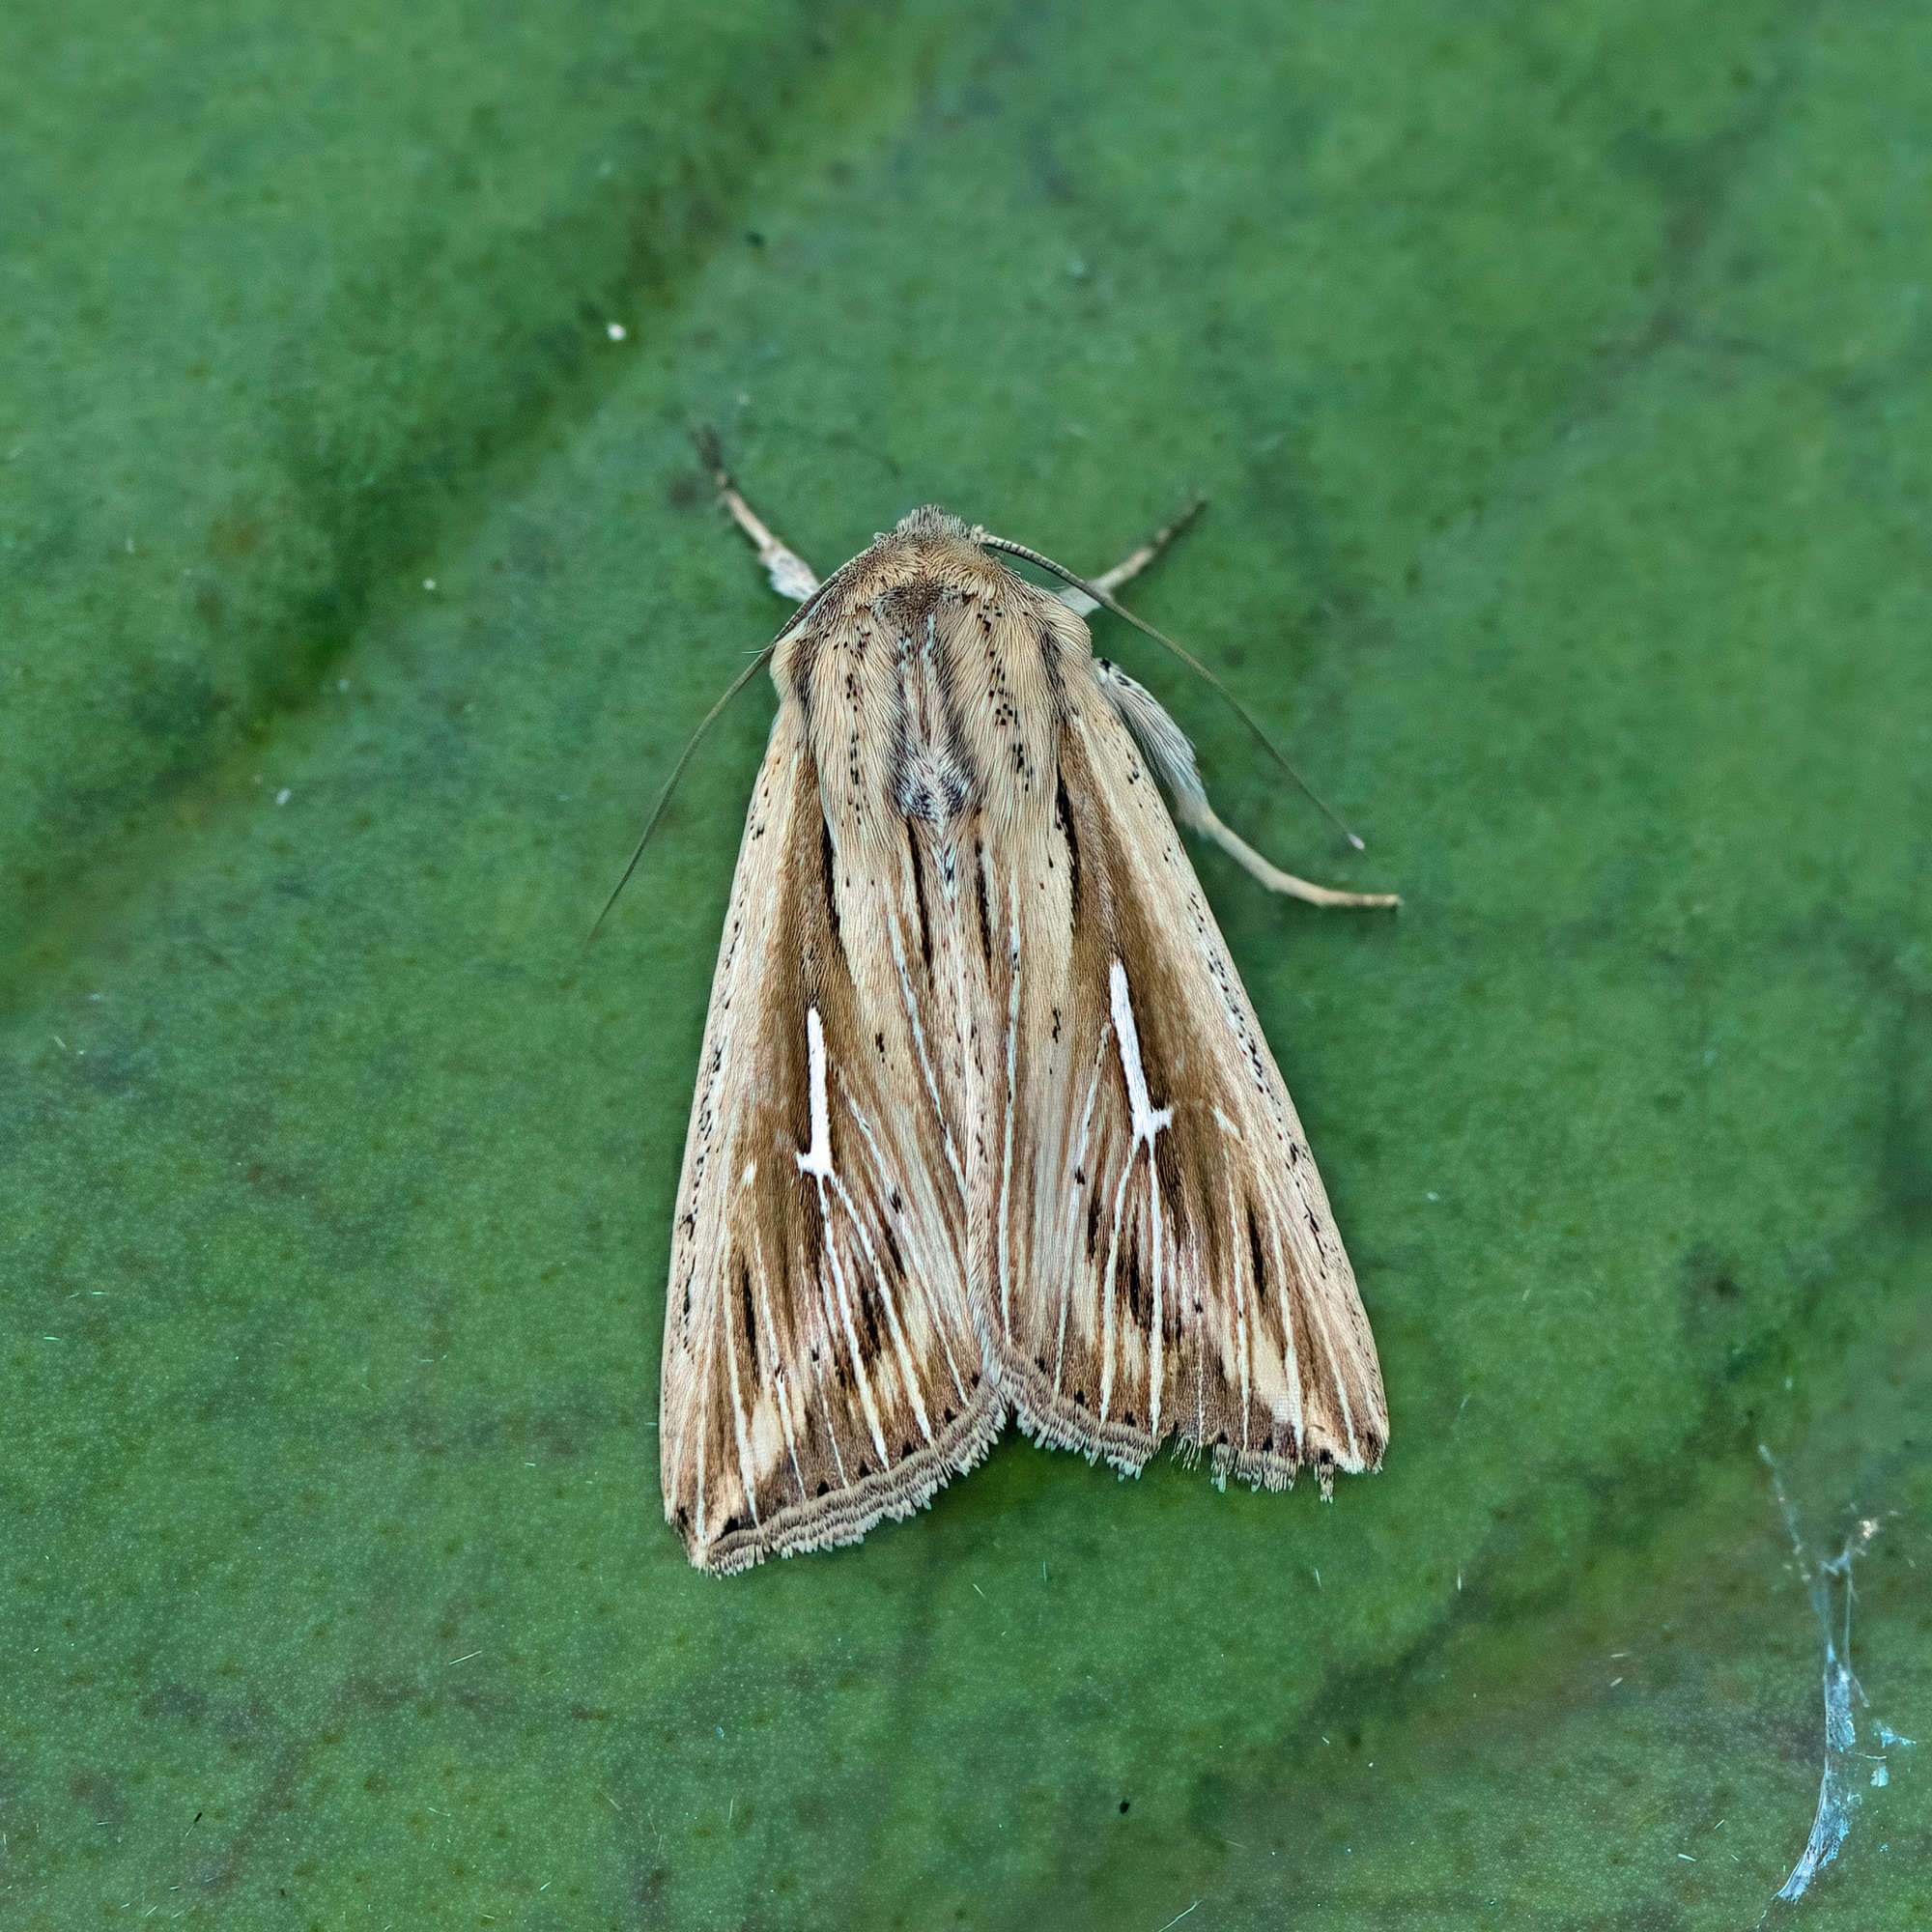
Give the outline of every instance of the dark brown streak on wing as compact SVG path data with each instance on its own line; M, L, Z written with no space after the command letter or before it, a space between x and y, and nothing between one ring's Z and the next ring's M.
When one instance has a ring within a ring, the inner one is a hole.
M842 945L837 885L837 862L834 842L830 822L820 818L820 854L822 886L830 935L834 947L842 951Z
M1072 808L1069 803L1064 776L1056 759L1056 822L1065 844L1069 876L1069 900L1075 911L1076 921L1081 905L1081 865L1079 839L1074 827Z
M922 957L929 977L933 967L933 941L923 870L918 839L911 821L907 819L905 827L915 897Z
M989 902L984 846L977 838L974 845L975 890L979 933L983 962L990 971L994 958L991 916Z
M752 1279L749 1265L742 1253L737 1257L738 1268L738 1284L743 1315L743 1331L747 1339L747 1351L755 1367L758 1359L756 1321L753 1304Z
M797 647L797 656L792 660L791 690L809 722L812 708L812 693L817 663L822 647L822 636L817 630L808 630L801 635Z

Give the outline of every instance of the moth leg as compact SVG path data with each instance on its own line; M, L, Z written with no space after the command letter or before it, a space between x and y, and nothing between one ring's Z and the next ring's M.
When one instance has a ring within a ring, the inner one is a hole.
M707 426L693 430L693 439L701 460L711 470L724 506L756 548L760 563L765 567L774 590L794 602L803 602L818 588L820 581L806 561L775 535L753 512L737 488L729 471L724 468L716 436Z
M1192 524L1206 506L1207 497L1196 496L1178 516L1155 531L1151 537L1124 559L1104 574L1090 580L1095 586L1111 595L1149 565ZM1083 617L1100 607L1097 601L1082 590L1068 584L1054 594Z
M1213 812L1203 791L1191 799L1176 793L1178 814L1183 822L1214 841L1267 889L1321 907L1389 908L1402 905L1400 895L1358 893L1323 887L1279 870L1244 841Z
M1174 799L1177 819L1215 842L1266 889L1317 905L1376 908L1401 905L1400 895L1353 893L1316 885L1276 868L1219 819L1208 803L1190 742L1149 691L1107 660L1095 659L1094 667L1101 689L1139 743Z

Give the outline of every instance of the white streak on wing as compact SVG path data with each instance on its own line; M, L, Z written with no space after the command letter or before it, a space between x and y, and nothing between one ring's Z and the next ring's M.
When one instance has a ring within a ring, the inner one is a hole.
M1010 1191L1015 1115L1017 1104L1016 1080L1017 1035L1020 998L1020 934L1017 923L1009 926L1009 985L1007 1020L1006 1064L1006 1105L998 1238L1002 1339L1011 1341L1009 1232L1010 1220Z
M820 1306L820 1327L816 1338L807 1338L814 1357L814 1370L825 1426L839 1488L847 1487L848 1479L844 1470L830 1393L827 1387L828 1363L826 1358L834 1347L838 1324L824 1269L814 1271ZM808 1264L802 1254L798 1260L802 1276ZM821 1187L821 1224L823 1219Z
M927 1050L917 999L913 989L898 920L895 917L888 922L893 952L916 1051L928 1096L941 1131L945 1152L963 1202L967 1196L963 1171L945 1114Z
M1348 1445L1350 1466L1359 1467L1362 1462L1361 1451L1354 1429L1344 1366L1345 1351L1337 1346L1333 1318L1334 1309L1325 1293L1311 1286L1308 1299L1312 1313L1321 1325ZM1330 1278L1321 1245L1321 1232L1319 1228L1311 1231L1321 1281L1325 1284ZM1297 1176L1294 1186L1297 1201L1307 1204Z
M1177 1269L1177 1293L1183 1330L1189 1325L1191 1313L1196 1371L1196 1421L1192 1435L1197 1444L1205 1443L1207 1419L1206 1398L1208 1360L1208 1350L1204 1342L1200 1313L1191 1309L1190 1304L1200 1302L1201 1257L1197 1254L1192 1257L1192 1277L1196 1292L1190 1294L1187 1282Z
M933 1437L920 1393L909 1350L893 1293L881 1267L868 1232L843 1183L835 1177L833 1183L840 1203L851 1220L877 1286L881 1301L885 1309L909 1398L922 1432L930 1443Z
M1131 1145L1123 1162L1114 1204L1108 1257L1103 1279L1101 1337L1102 1343L1102 1368L1099 1417L1104 1423L1108 1416L1114 1375L1115 1307L1114 1298L1119 1241L1124 1198L1131 1177L1135 1149Z
M830 1151L825 1049L822 1024L818 1009L814 1006L807 1010L808 1031L810 1147L796 1156L800 1172L813 1175L821 1184L834 1175Z
M1289 1292L1292 1277L1285 1266L1279 1223L1294 1208L1284 1209L1277 1200L1269 1215L1269 1237L1278 1273L1278 1293L1285 1333L1285 1360L1293 1433L1297 1456L1301 1453L1304 1435L1304 1417ZM1208 975L1233 1034L1242 1045L1256 1090L1266 1098L1270 1111L1279 1119L1281 1106L1264 1071L1265 1052L1258 1048L1249 1020L1239 1010L1231 971L1220 970L1225 962L1217 952L1208 956L1216 969ZM1339 1356L1321 1296L1311 1289L1303 1297L1314 1336L1327 1351L1330 1371L1351 1461L1358 1465L1361 1459ZM1298 1205L1302 1199L1297 1184L1293 1198Z
M954 980L953 1022L959 1054L965 1122L977 1141L983 1140L984 1111L980 1085L977 1037L972 1018L976 1009L966 978L966 948L956 940L963 927L959 900L960 883L956 850L950 844L943 853L942 879L950 922L948 929L956 942L950 947ZM965 1183L961 1178L962 1200L965 1196Z
M1064 1366L1065 1342L1071 1298L1071 1281L1079 1251L1079 1216L1082 1187L1092 1185L1091 1180L1076 1183L1068 1197L1068 1230L1065 1245L1065 1264L1062 1274L1059 1335L1052 1389L1058 1396ZM1112 1023L1103 1022L1096 1047L1094 1068L1087 1094L1072 1167L1086 1174L1091 1125Z
M1242 1271L1242 1252L1244 1247L1233 1182L1233 1168L1226 1170L1230 1217L1237 1370L1240 1389L1240 1447L1248 1448L1252 1377L1245 1289Z
M760 911L738 907L730 916L722 945L717 979L726 989L714 1005L715 1036L706 1031L710 1052L704 1065L702 1086L694 1100L694 1115L706 1120L707 1131L692 1153L689 1198L694 1205L705 1190L703 1185L710 1159L712 1130L722 1133L718 1099L736 1058L733 1043L737 1018L730 988L747 932L772 929L784 878L775 868L767 882ZM762 789L754 798L752 810L755 815L765 799ZM688 1197L681 1182L680 1208Z
M698 1203L706 1198L705 1181L711 1156L711 1130L721 1134L719 1098L735 1057L733 1044L736 1017L728 993L712 1009L718 1029L711 1038L703 1082L693 1110L711 1126L693 1152L688 1192L681 1184L679 1229L683 1228L686 1211L695 1216ZM720 978L729 981L747 932L759 918L769 925L781 882L775 874L766 891L761 915L743 908L729 923L720 961ZM694 1429L687 1414L685 1424L696 1439L696 1479L692 1531L693 1547L701 1553L709 1544L705 1521L707 1433L700 1418ZM709 1392L715 1361L717 1321L707 1330L696 1369L695 1388ZM688 1446L682 1430L676 1446L672 1489L681 1489ZM681 1293L688 1297L696 1265L695 1259L688 1264Z
M1151 1143L1148 1173L1151 1292L1149 1430L1157 1442L1160 1435L1160 1416L1164 1373L1164 1333L1163 1280L1165 1262L1164 1231L1157 1174Z
M1301 1456L1304 1435L1304 1421L1298 1362L1293 1329L1293 1313L1289 1292L1291 1277L1280 1237L1278 1210L1268 1216L1269 1239L1276 1268L1277 1292L1284 1326L1285 1348L1285 1369L1291 1410L1291 1429L1297 1459Z
M848 1479L844 1470L829 1394L825 1385L825 1371L821 1362L817 1372L822 1413L838 1487L842 1489L848 1485ZM830 1338L828 1333L827 1344L829 1348Z
M871 1161L875 1190L881 1202L888 1202L894 1187L892 1172L863 1113L854 1101L841 1074L839 1081L841 1095L866 1143ZM952 1355L942 1314L927 1285L921 1276L913 1274L913 1285L926 1307L928 1321L938 1339L956 1390L964 1402L967 1398L965 1387ZM899 1218L902 1229L905 1224L902 1214Z
M755 1498L752 1460L735 1350L731 1340L731 1304L733 1297L726 1283L721 1289L719 1299L724 1329L734 1432L741 1481L753 1524L759 1521Z
M861 1357L849 1294L833 1232L826 1187L829 1180L838 1189L856 1225L857 1219L834 1170L831 1156L823 1027L817 1007L807 1009L811 1146L796 1156L800 1173L812 1175L818 1190L823 1251L837 1294L839 1322L844 1331L867 1421L883 1466L888 1463L880 1419L869 1380Z
M700 1551L707 1547L708 1539L705 1532L704 1510L706 1491L706 1445L708 1434L700 1415L696 1432L696 1476L694 1518L694 1544ZM707 1326L702 1368L696 1386L701 1391L710 1391L717 1325L715 1321Z
M778 1360L778 1337L770 1296L769 1278L762 1248L762 1230L753 1220L753 1260L755 1264L760 1300L767 1333L772 1338L774 1390L789 1457L802 1502L806 1497L806 1491L798 1459L794 1420L791 1413L791 1392L782 1362ZM747 1163L746 1181L748 1186L755 1171L755 1163Z
M1331 1381L1339 1406L1351 1466L1358 1465L1361 1458L1353 1428L1341 1359L1321 1295L1311 1292L1307 1298L1312 1320L1319 1325L1328 1360Z
M1326 1356L1328 1376L1338 1403L1350 1466L1360 1466L1361 1458L1347 1391L1342 1351L1338 1349L1325 1295L1312 1282L1304 1297L1310 1322ZM1325 1280L1327 1270L1322 1266L1319 1230L1309 1231L1318 1265L1314 1272ZM1297 1183L1293 1190L1297 1216L1312 1212ZM1299 1217L1291 1224L1299 1232L1304 1223Z
M1114 1024L1119 1037L1122 1061L1132 1112L1132 1131L1136 1144L1143 1140L1151 1148L1155 1134L1172 1123L1172 1109L1152 1109L1140 1054L1137 1027L1133 1014L1123 964L1117 955L1110 965L1110 1000Z
M668 1420L671 1425L661 1438L665 1452L670 1457L670 1473L666 1486L668 1516L670 1495L681 1490L688 1455L687 1431L684 1410L675 1418L666 1417L661 1393L661 1422ZM696 1372L688 1368L689 1359L692 1353L689 1320L681 1311L689 1306L691 1264L686 1262L686 1279L682 1287L674 1278L668 1289L667 1319L668 1327L677 1310L677 1350L687 1364L687 1373L681 1379L681 1385L689 1385Z
M825 1226L824 1253L830 1267L838 1298L839 1314L854 1369L862 1405L872 1439L881 1459L882 1471L889 1463L880 1418L870 1382L860 1354L850 1297L835 1241L831 1235L823 1183L819 1183L822 1220Z
M1335 1366L1335 1389L1342 1410L1344 1427L1348 1439L1351 1464L1358 1467L1363 1460L1352 1424L1352 1415L1339 1356L1335 1355L1331 1348L1331 1358Z
M1150 1374L1153 1432L1157 1437L1162 1349L1160 1221L1158 1183L1153 1163L1153 1146L1158 1132L1172 1124L1172 1109L1151 1107L1123 964L1117 955L1110 965L1110 1004L1131 1112L1130 1142L1116 1197L1103 1300L1104 1354L1100 1418L1106 1421L1113 1380L1114 1293L1120 1234L1127 1185L1140 1145L1145 1144L1149 1152L1150 1211L1152 1223L1150 1241L1154 1315Z

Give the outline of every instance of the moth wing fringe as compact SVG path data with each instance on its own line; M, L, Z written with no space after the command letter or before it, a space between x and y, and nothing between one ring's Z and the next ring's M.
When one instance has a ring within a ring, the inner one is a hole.
M738 1574L774 1556L784 1558L857 1543L883 1520L901 1520L929 1506L936 1493L982 1461L1005 1429L1009 1411L996 1396L989 1405L959 1416L942 1432L931 1447L887 1471L865 1478L862 1483L789 1506L759 1523L731 1532L690 1553L694 1566L716 1577Z
M1038 1447L1051 1450L1066 1450L1084 1457L1091 1464L1104 1462L1123 1477L1138 1476L1156 1447L1143 1435L1117 1425L1099 1425L1091 1415L1083 1422L1057 1413L1054 1407L1042 1408L1025 1394L1014 1394L1014 1419L1021 1432Z
M1041 1391L1024 1386L1012 1389L1013 1418L1021 1433L1042 1449L1070 1451L1094 1463L1103 1461L1122 1476L1138 1476L1165 1441L1172 1459L1190 1470L1208 1459L1211 1478L1220 1489L1232 1478L1259 1492L1277 1492L1293 1490L1300 1473L1313 1466L1324 1497L1330 1496L1336 1473L1379 1473L1384 1446L1378 1437L1371 1437L1369 1453L1350 1453L1346 1446L1323 1441L1297 1452L1287 1431L1281 1431L1278 1447L1239 1449L1225 1442L1204 1442L1181 1428L1164 1432L1160 1442L1121 1424L1105 1423L1063 1398L1040 1400ZM1003 1381L1015 1380L1010 1362L1002 1364Z

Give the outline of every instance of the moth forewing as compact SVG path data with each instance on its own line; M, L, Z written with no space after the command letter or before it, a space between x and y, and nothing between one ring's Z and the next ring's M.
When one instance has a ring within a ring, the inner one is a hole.
M1279 1489L1309 1462L1321 1474L1375 1466L1388 1436L1379 1368L1349 1264L1295 1114L1140 747L1182 797L1185 739L1138 685L1127 703L1094 660L1081 618L986 554L957 518L920 510L813 591L773 655L781 706L748 817L714 986L679 1192L665 1338L661 1441L666 1508L698 1565L717 1572L857 1538L880 1517L904 1515L984 1453L1011 1409L1030 1435L1136 1470L1167 1436L1211 1455L1215 1472Z
M1211 1454L1217 1472L1281 1488L1309 1461L1323 1474L1378 1463L1388 1433L1378 1368L1349 1264L1296 1116L1204 896L1133 742L1086 664L1068 668L1059 765L1071 892L1064 935L1028 965L1059 989L1044 1005L1066 1048L1038 1021L1017 1043L1018 1170L1032 1211L1009 1232L1013 1310L1000 1330L1000 1366L1024 1428L1135 1469L1169 1434Z
M790 694L782 698L747 823L713 990L674 1224L662 1378L661 1443L666 1508L700 1566L724 1573L778 1553L854 1540L882 1516L905 1514L985 1451L1005 1416L969 1315L963 1281L957 1189L941 1183L927 1119L894 1105L881 1050L860 1051L853 1011L870 992L842 968L843 947L879 919L878 905L838 894L803 705ZM884 1014L878 1032L899 1038Z

